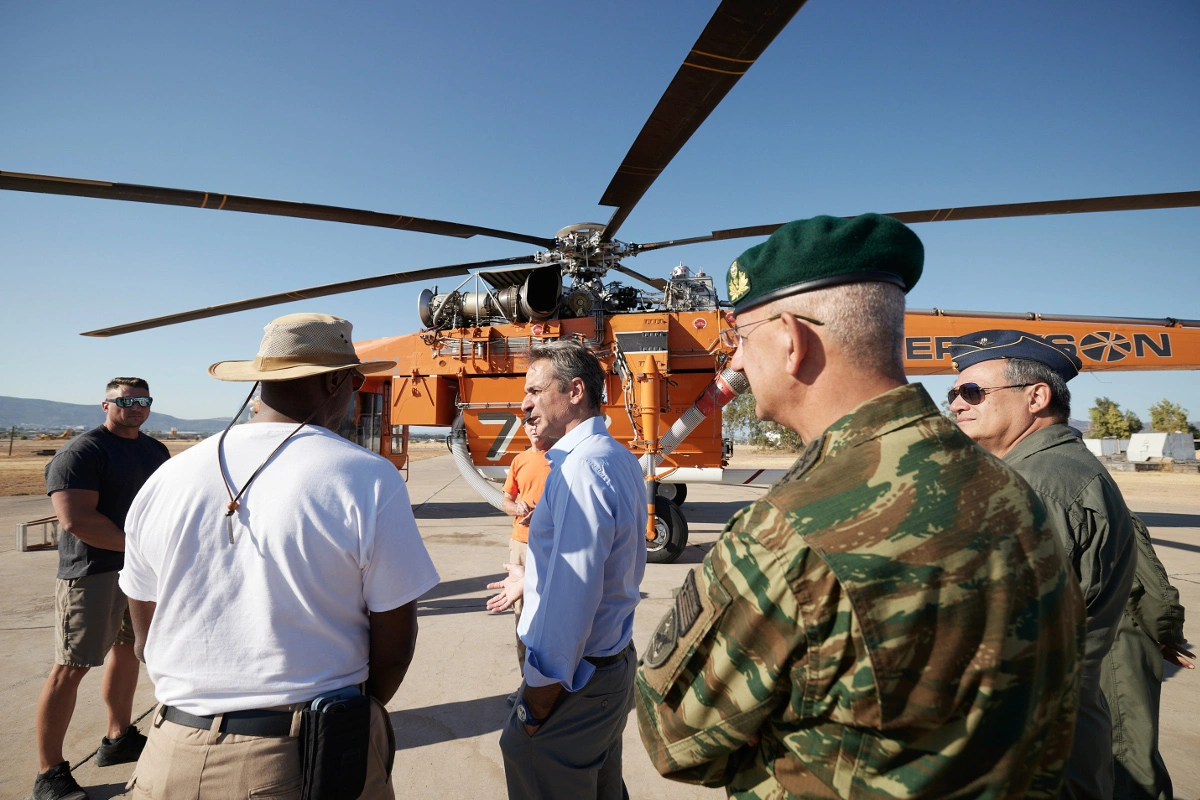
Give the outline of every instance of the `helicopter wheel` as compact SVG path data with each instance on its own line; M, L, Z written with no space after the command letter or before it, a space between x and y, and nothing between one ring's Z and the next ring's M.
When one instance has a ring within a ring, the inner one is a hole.
M687 485L682 483L660 483L658 487L658 497L664 498L673 501L676 506L682 506L687 496Z
M683 514L674 502L661 496L656 499L655 540L647 540L647 561L651 563L670 563L676 560L686 547L688 536L688 526Z

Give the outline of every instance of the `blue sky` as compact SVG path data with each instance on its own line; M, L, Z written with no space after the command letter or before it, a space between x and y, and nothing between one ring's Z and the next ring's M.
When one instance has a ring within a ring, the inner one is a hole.
M446 219L549 236L571 222L608 220L599 195L717 3L560 2L551 3L231 3L181 4L8 3L0 16L0 169L287 199ZM622 228L620 239L644 242L810 216L1199 189L1200 185L1200 5L1179 0L996 3L810 0L666 170ZM80 338L82 330L338 280L531 252L529 246L478 237L463 240L329 223L0 191L1 394L74 402L95 402L113 374L140 374L151 381L157 410L189 419L235 412L244 388L211 380L204 370L214 360L253 357L264 323L281 314L310 309L347 317L360 340L415 331L418 283L304 302L109 339ZM909 305L1072 314L1200 318L1195 245L1200 209L916 225L927 249L925 276L909 297ZM1072 383L1078 417L1101 394L1139 412L1166 396L1200 416L1200 372L1082 375ZM636 270L662 277L679 261L718 275L754 239L662 250L628 262ZM924 380L938 395L949 379Z

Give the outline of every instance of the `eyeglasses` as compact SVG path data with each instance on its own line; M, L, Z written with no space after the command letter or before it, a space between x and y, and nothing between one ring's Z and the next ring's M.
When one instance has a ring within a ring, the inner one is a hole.
M748 337L749 333L741 333L755 326L779 319L784 315L780 313L763 319L720 330L720 337L723 344L728 347L736 349ZM802 315L792 314L795 318L803 320L811 324L821 326L823 322Z
M352 391L356 392L360 390L364 384L366 379L364 375L356 369L351 372L350 378Z
M947 392L947 403L952 404L959 396L970 405L977 405L982 402L987 393L1003 389L1024 388L1035 384L1030 383L995 387L981 387L974 383L966 383Z
M116 397L114 398L106 398L104 402L113 403L122 408L131 408L135 403L143 408L147 408L151 406L153 401L153 397Z

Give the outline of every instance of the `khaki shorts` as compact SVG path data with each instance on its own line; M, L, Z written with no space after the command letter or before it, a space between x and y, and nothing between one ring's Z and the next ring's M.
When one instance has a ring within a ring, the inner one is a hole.
M55 595L55 662L60 665L80 667L101 667L112 645L133 645L134 637L127 599L118 586L118 572L114 571L67 580L57 580Z

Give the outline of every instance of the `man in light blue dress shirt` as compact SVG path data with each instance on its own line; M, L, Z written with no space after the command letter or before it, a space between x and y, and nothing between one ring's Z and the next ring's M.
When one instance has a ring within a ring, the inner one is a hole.
M543 495L531 518L524 584L524 609L517 632L527 648L523 682L518 701L501 736L509 798L627 798L621 774L621 741L631 704L635 658L632 641L633 618L645 565L646 489L637 457L608 433L601 408L606 372L597 359L577 342L560 341L532 346L522 409L539 434L555 442L546 455L552 466Z

